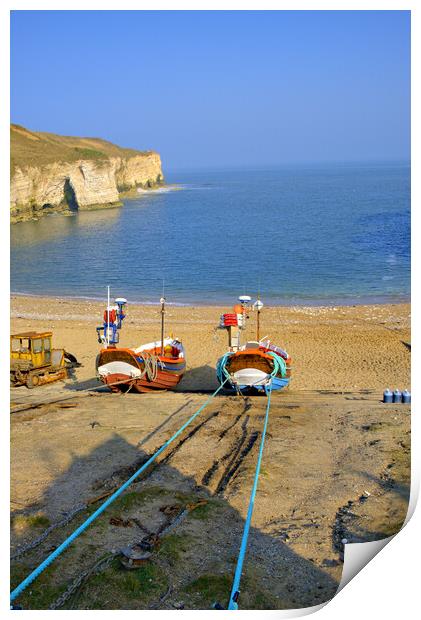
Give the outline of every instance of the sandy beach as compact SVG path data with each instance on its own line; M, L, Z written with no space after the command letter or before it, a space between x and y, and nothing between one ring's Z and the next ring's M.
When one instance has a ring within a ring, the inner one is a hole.
M410 304L331 307L265 307L262 313L260 333L286 349L293 359L293 380L290 386L295 390L332 389L336 390L400 388L409 387L410 375L410 355L404 342L410 342ZM83 365L77 372L77 380L87 380L95 377L95 358L99 349L94 328L101 323L106 302L50 298L13 296L11 302L11 333L29 329L41 330L50 329L54 332L54 346L62 347L74 354ZM225 352L227 344L226 331L217 329L221 313L231 311L229 307L202 306L186 307L167 305L166 321L167 330L182 340L186 350L188 371L179 388L183 391L194 390L208 390L217 386L214 369L217 359ZM136 306L129 303L126 317L120 336L120 346L135 346L160 338L160 315L158 306ZM255 315L251 312L245 337L253 340L255 332Z
M315 605L334 596L342 575L343 541L360 542L382 538L398 531L405 517L410 487L410 406L381 404L383 388L410 388L410 308L409 304L342 307L264 307L261 333L287 349L293 360L293 379L288 390L273 395L269 427L242 585L241 609L280 609ZM14 296L11 302L11 332L53 329L55 344L73 353L83 365L70 380L30 390L25 387L12 389L11 437L12 537L12 585L16 585L99 505L98 499L123 482L206 401L207 392L216 387L215 361L226 349L226 333L216 329L223 307L167 307L167 329L182 339L187 353L187 372L177 391L146 395L99 393L89 396L77 391L97 385L94 365L98 347L94 326L99 325L105 303L92 301ZM20 598L25 609L63 608L90 609L209 609L216 602L226 606L245 518L265 409L265 398L218 395L177 441L161 455L158 462L118 500ZM130 306L120 339L122 345L137 345L159 337L159 306ZM118 550L160 530L161 538L148 563L130 572L122 567ZM58 526L33 549L24 549L52 524ZM172 525L169 515L176 505L182 507L184 518ZM90 569L105 553L109 563L96 572ZM255 316L251 314L246 336L254 336ZM78 395L67 402L56 400L69 395ZM78 575L87 575L71 590ZM70 594L60 603L59 596L69 590ZM49 400L35 408L29 405Z

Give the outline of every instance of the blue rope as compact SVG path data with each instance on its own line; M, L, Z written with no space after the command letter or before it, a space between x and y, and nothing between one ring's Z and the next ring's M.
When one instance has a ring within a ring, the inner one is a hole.
M220 383L224 383L228 380L232 384L232 379L229 373L226 368L226 363L229 358L235 353L231 352L226 352L218 361L216 371L217 369L217 377Z
M250 496L249 505L240 548L229 602L228 610L238 610L238 599L240 591L240 584L242 573L243 565L247 548L248 537L250 528L254 504L261 464L269 415L272 388L270 387L267 391L268 398L267 403L265 419L256 467L254 480Z
M274 369L271 374L272 379L273 378L279 374L277 373L280 373L282 378L286 377L286 362L281 356L274 352L269 351L268 354L273 358L274 362Z
M179 430L158 449L147 461L82 524L30 574L11 592L10 599L11 602L15 600L64 550L101 514L105 511L108 506L127 489L130 484L168 447L199 414L217 394L222 389L223 383L218 388L198 410L181 426Z

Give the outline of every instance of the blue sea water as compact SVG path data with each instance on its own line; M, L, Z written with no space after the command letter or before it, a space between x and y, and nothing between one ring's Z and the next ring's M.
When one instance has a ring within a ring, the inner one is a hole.
M239 294L255 295L259 287L263 300L270 304L341 304L405 301L410 296L410 167L405 162L284 167L262 170L212 170L166 174L166 182L177 186L159 191L143 193L120 208L75 213L70 217L51 215L36 221L16 224L11 227L11 292L45 295L104 298L106 285L110 283L113 296L124 296L134 302L159 302L163 281L168 302L188 304L229 303Z

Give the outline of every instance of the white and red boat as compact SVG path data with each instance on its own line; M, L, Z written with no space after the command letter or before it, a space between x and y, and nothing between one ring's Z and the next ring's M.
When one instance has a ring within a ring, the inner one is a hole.
M185 351L181 341L173 337L164 337L165 298L161 298L161 340L147 343L135 348L121 347L117 346L119 339L119 330L125 317L124 307L127 302L122 298L117 298L115 307L108 305L104 313L104 325L97 328L98 338L103 347L100 351L96 361L97 374L100 380L113 391L125 391L129 389L138 393L174 389L183 377L186 367Z

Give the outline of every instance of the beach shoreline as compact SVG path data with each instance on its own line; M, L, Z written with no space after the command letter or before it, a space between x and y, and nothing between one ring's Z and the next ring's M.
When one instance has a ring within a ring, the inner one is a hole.
M410 294L406 295L385 296L363 297L349 297L351 298L340 297L336 298L332 296L328 299L318 298L287 298L281 302L265 297L265 304L270 307L291 308L311 307L322 308L369 306L410 305L411 301ZM29 298L97 302L105 303L106 299L106 295L97 296L83 295L72 295L65 293L46 293L44 294L32 292L10 291L10 298ZM235 298L226 301L222 300L192 300L184 302L174 301L168 298L166 302L168 306L183 307L210 307L214 308L225 307L233 303ZM158 296L149 295L155 299L128 299L130 304L136 306L160 306Z

